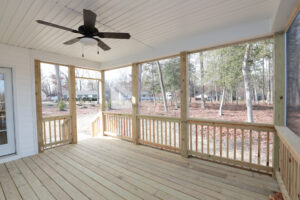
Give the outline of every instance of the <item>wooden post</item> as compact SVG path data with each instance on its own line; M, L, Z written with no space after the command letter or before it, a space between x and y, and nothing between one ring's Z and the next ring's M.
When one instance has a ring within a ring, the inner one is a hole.
M37 129L38 147L38 151L39 153L43 151L43 135L42 116L42 106L41 87L41 74L40 63L39 59L34 61L35 65L35 87L36 105L36 111Z
M76 107L76 96L75 79L75 66L69 66L69 98L70 110L72 129L71 127L72 135L72 142L73 144L77 144L77 124Z
M139 80L138 82L139 76L139 66L137 63L133 63L132 66L132 122L133 138L133 142L134 144L138 144L139 134L139 122L138 115L139 101L138 90Z
M100 100L100 112L101 112L100 116L102 120L102 135L105 136L106 126L106 119L104 115L105 107L105 71L101 70L100 73L101 73L100 90L101 99Z
M188 126L187 122L188 116L188 60L188 56L187 52L181 52L180 55L180 68L181 92L181 139L180 137L181 143L181 153L183 157L188 157Z
M284 120L285 118L285 34L283 33L276 33L274 37L274 57L275 55L274 64L274 102L274 125L279 126L284 126L285 124ZM275 132L274 136L274 140L273 161L273 168L274 170L273 175L275 178L275 174L278 169L279 171L279 138L277 134Z

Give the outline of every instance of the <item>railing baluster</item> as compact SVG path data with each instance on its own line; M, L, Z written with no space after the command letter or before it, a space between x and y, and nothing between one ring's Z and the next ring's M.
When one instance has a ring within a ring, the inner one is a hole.
M44 134L43 135L44 139L43 144L45 145L47 141L46 140L47 136L46 138L46 123L44 120L43 124L43 128L44 132L43 130Z
M252 163L252 129L250 129L249 137L250 141L249 148L250 151L249 156L249 162Z
M162 145L163 143L163 129L162 122L163 122L161 119L160 124L160 141Z
M165 120L164 122L165 134L164 133L165 141L165 145L167 145L167 121Z
M50 132L52 132L51 128L52 130L51 123L51 119L49 122L49 131L50 143L52 143L52 133Z
M198 125L196 123L196 152L198 152Z
M210 132L210 128L208 124L207 127L207 153L209 156L210 152L209 146L211 145L209 145L210 141L209 138L210 138L209 136Z
M179 148L181 148L181 131L180 124L178 121L177 125L178 123L178 138L179 144Z
M234 160L236 160L236 147L237 149L236 140L236 128L234 128Z
M220 157L222 157L222 137L223 139L222 134L222 126L220 126Z
M257 163L259 164L257 165L260 165L261 157L261 133L262 132L258 131L258 159L257 157L258 161Z
M217 126L213 125L213 130L214 138L213 145L214 151L214 155L216 155L216 127Z
M194 150L192 148L192 124L189 124L189 129L190 135L189 133L190 137L189 135L190 150L190 151Z
M244 161L244 129L242 129L242 144L241 157L241 161Z
M157 132L159 131L155 131L155 125L154 127L155 123L155 122L156 121L156 129L157 129L157 125L158 121L155 120L153 120L152 119L153 124L152 131L152 135L153 143L155 143L155 136L156 132Z
M169 146L173 146L171 144L171 138L172 140L171 135L171 131L172 133L171 128L171 122L169 120Z
M229 158L229 130L228 126L226 131L227 135L227 145L226 143L227 148L226 152L227 156L226 154L227 158Z
M176 131L175 120L173 124L174 130L173 128L174 134L174 147L176 148L177 147L176 140Z
M203 140L204 136L204 132L203 125L201 125L201 153L204 153L204 138Z

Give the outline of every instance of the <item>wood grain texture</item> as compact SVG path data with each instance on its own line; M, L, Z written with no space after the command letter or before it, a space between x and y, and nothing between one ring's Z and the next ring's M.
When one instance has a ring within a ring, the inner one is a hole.
M188 155L188 126L187 122L188 116L188 104L189 106L188 99L188 56L187 52L181 52L180 55L180 81L181 85L180 92L181 102L180 100L181 106L181 139L180 137L181 145L181 152L182 156L187 157Z
M69 85L70 105L70 112L72 123L72 129L71 127L72 135L72 141L75 145L77 142L77 121L76 104L76 98L75 73L75 67L73 66L69 66Z
M93 138L81 141L77 144L72 144L48 150L41 154L22 159L0 166L0 182L6 199L26 199L25 197L35 198L34 195L41 199L140 199L155 200L164 199L186 200L205 199L211 200L216 199L267 199L269 194L273 191L279 191L279 187L272 177L197 159L186 159L179 155L140 145L136 146L124 141L106 137L104 138Z

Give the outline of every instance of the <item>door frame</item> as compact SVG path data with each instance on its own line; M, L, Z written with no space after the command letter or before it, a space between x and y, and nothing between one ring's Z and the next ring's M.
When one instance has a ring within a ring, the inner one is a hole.
M7 139L7 144L4 144L0 145L0 151L4 152L2 156L0 152L0 157L2 157L16 153L16 134L15 123L16 125L15 116L15 110L14 87L14 83L13 68L5 67L0 67L0 72L3 68L4 72L5 92L10 91L9 93L11 93L9 95L5 94L6 111L6 119ZM7 98L8 96L11 100L10 102ZM8 75L5 74L9 73L8 74ZM7 109L12 109L10 110Z

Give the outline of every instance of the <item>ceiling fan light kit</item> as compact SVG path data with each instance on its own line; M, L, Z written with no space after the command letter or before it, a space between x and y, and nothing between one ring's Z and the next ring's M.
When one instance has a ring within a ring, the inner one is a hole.
M76 30L55 24L48 22L40 20L37 20L37 24L38 23L56 28L74 33L80 34L84 36L82 37L77 37L67 41L62 44L69 45L71 45L78 42L82 44L84 46L92 46L96 45L105 51L111 50L109 49L111 48L100 39L104 39L106 38L115 39L130 39L130 36L131 37L129 33L109 32L99 32L95 25L97 15L93 12L90 10L83 9L83 16L84 24L79 27L78 30ZM98 55L99 54L99 50L97 50ZM82 56L84 57L84 55L82 52Z
M96 40L93 38L85 37L80 38L80 41L79 41L82 45L87 46L92 46L97 45L97 40Z

